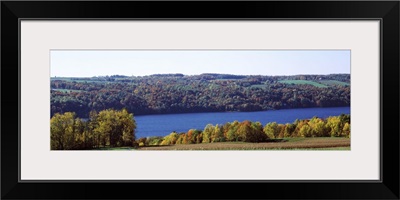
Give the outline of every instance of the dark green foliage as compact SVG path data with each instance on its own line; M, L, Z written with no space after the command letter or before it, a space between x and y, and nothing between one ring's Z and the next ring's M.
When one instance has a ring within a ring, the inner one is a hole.
M261 123L259 122L251 122L250 129L250 131L246 134L246 138L245 142L263 142L267 141L268 137L267 136L263 131L263 127Z
M291 124L287 123L286 125L285 123L284 133L284 137L292 137L292 135L296 129L296 124L294 123L295 124Z

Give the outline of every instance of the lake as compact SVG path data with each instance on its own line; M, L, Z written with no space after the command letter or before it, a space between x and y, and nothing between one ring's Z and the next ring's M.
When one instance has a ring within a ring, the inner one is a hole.
M297 119L308 119L316 116L321 118L325 118L331 116L337 116L341 114L350 114L350 107L333 107L331 108L313 108L291 109L275 110L252 112L230 112L208 113L198 113L176 114L149 115L139 116L135 116L137 126L136 131L136 138L152 136L165 136L174 131L178 132L186 132L190 129L196 129L203 130L207 124L223 124L237 120L240 122L245 120L249 120L254 122L259 121L264 125L270 122L285 123L292 123Z

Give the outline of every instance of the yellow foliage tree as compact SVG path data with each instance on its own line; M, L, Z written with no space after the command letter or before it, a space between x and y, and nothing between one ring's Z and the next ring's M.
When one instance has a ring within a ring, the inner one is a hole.
M62 114L57 113L51 118L50 123L50 128L51 148L53 150L65 150L72 149L74 148L75 140L75 113L69 112Z

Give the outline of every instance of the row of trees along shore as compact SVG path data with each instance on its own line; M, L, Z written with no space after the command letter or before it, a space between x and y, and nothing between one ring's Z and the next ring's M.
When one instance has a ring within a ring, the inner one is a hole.
M179 133L173 132L164 137L158 136L140 138L136 140L135 135L136 123L132 114L125 109L119 110L107 109L98 113L94 111L90 113L90 118L86 121L76 117L75 113L71 112L67 112L62 114L56 113L51 119L51 150L73 150L96 149L104 147L118 147L127 146L135 148L139 146L171 145L209 143L222 142L267 142L274 139L293 137L350 137L350 115L331 116L325 119L314 117L311 119L298 119L293 123L279 124L275 122L268 123L264 126L259 122L252 122L247 120L242 122L237 121L214 125L209 124L202 130L191 129L186 132Z

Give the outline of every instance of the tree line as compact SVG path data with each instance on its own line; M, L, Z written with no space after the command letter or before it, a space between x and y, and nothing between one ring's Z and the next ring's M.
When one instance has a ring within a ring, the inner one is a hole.
M253 76L210 74L187 76L180 74L170 74L168 75L156 75L140 77L128 77L119 75L103 77L60 79L51 79L51 117L56 113L75 112L78 117L88 118L91 110L99 111L112 108L119 110L125 107L128 112L135 113L135 115L177 113L202 112L250 111L272 110L290 108L350 106L350 85L332 85L322 88L304 84L289 84L278 82L282 80L308 80L317 82L323 80L335 80L350 83L350 74L320 75L276 76Z
M247 120L242 122L237 121L214 125L209 124L202 130L191 129L186 132L179 133L173 132L164 137L159 136L140 138L136 140L135 134L136 124L132 113L130 113L125 109L119 110L108 109L98 112L92 111L88 120L79 119L74 112L56 113L50 120L50 128L51 150L81 150L96 149L104 147L120 147L127 146L135 148L139 146L167 145L191 144L225 142L267 142L274 139L293 137L350 137L350 115L333 116L323 119L316 117L309 119L297 120L293 123L279 124L275 122L268 123L264 126L259 122L252 122Z
M274 139L277 139L293 137L350 137L350 115L345 115L343 114L339 116L333 116L323 119L316 117L309 119L297 120L293 123L279 124L275 122L268 123L264 126L259 122L252 122L247 120L242 122L237 121L214 125L209 124L202 130L191 129L186 132L179 133L173 132L164 137L148 137L138 138L137 143L141 146L174 145L185 144L213 143L218 142L267 142Z
M107 109L99 112L94 111L90 113L90 117L87 121L78 118L74 112L56 113L50 120L50 128L51 150L75 150L94 149L107 146L110 147L134 146L135 142L135 134L136 124L132 114L128 113L126 109L120 110Z

